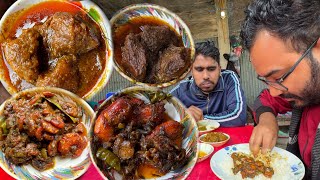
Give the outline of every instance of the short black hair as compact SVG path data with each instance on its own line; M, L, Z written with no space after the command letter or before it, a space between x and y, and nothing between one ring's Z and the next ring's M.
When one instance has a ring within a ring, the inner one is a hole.
M291 44L295 51L302 52L306 50L320 35L320 0L254 0L248 7L246 11L246 17L241 29L240 35L242 39L242 43L245 48L249 50L251 49L254 43L257 33L262 30L267 30L272 35L281 39L285 42L291 43Z
M213 58L220 66L220 53L218 48L216 48L214 42L210 41L205 41L207 42L202 42L196 43L196 52L195 56L197 57L200 54L204 56L207 56Z

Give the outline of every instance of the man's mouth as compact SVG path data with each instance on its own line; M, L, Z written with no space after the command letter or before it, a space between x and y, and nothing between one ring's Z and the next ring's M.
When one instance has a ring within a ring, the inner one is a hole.
M302 100L304 99L296 95L292 94L282 94L279 96L287 100L287 101L291 101Z
M285 98L286 101L291 102L297 100L294 98Z
M212 83L210 82L205 82L200 85L203 87L208 87L212 86Z

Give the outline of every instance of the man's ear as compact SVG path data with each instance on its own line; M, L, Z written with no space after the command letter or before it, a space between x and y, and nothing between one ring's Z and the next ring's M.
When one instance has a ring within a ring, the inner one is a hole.
M320 38L319 36L315 46L318 48L320 48Z

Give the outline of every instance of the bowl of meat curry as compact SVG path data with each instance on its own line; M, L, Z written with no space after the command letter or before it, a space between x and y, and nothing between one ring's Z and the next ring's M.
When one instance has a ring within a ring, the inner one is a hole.
M19 179L74 179L82 175L88 168L90 164L88 131L92 120L94 116L94 112L88 104L78 96L70 92L60 88L48 87L36 87L18 92L0 106L0 167L14 178Z
M198 134L195 120L186 113L183 105L174 97L159 90L149 87L134 86L123 90L115 94L104 101L95 113L95 117L91 125L89 135L91 139L90 144L90 156L93 163L102 177L109 179L184 179L189 175L197 160L198 152L197 138Z
M112 70L113 47L109 22L101 9L90 1L46 0L18 0L10 7L1 19L0 24L1 37L0 38L1 47L0 66L0 73L1 81L9 93L13 94L22 90L34 87L59 87L70 91L87 100L92 98L96 94L105 87L111 76Z
M193 39L189 29L185 23L175 14L163 7L151 4L135 4L124 8L116 13L110 20L114 44L114 67L123 77L132 82L139 85L160 88L167 87L176 83L185 78L189 71L190 71L195 52Z

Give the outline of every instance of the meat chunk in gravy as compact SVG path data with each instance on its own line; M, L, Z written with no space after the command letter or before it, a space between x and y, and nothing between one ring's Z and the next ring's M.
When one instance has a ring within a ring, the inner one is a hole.
M180 77L187 70L191 63L190 49L184 47L180 38L182 38L178 35L167 26L161 25L160 26L154 25L143 25L138 28L139 34L130 33L125 36L125 40L123 46L121 43L121 59L116 59L119 65L127 75L140 82L153 83L164 83Z
M85 86L86 86L92 82L92 80L96 79L101 73L102 75L103 67L103 60L100 55L98 50L93 50L80 56L78 62L80 85L79 83L80 87Z
M58 87L74 92L76 92L79 85L79 81L78 70L76 62L76 57L73 55L69 55L67 56L62 56L62 57L55 60L52 60L48 71L42 74L41 73L38 79L37 78L36 86L49 86Z
M80 17L76 18L72 14L63 12L58 12L48 19L45 23L40 30L41 35L44 37L44 41L49 51L51 58L55 58L59 57L63 55L74 54L80 54L85 53L99 46L99 41L96 34L91 31L89 27L82 21Z
M186 71L186 70L189 66L191 64L188 55L188 49L187 49L183 47L176 47L172 45L171 45L161 53L158 62L156 66L157 71L156 72L156 76L158 81L161 82L167 82L173 79L175 79L179 77L182 73Z
M31 83L34 83L38 77L39 71L39 60L37 55L37 51L39 44L39 40L40 34L34 29L27 29L29 30L24 30L21 36L16 39L7 41L2 44L2 47L5 58L11 67L13 71L15 71L18 76L22 78Z
M141 38L144 45L146 47L152 52L156 52L157 53L171 43L175 43L174 44L178 43L178 40L173 31L170 30L168 26L154 26L146 25L141 27L142 30L141 34Z
M122 56L121 67L123 67L125 71L129 73L135 79L139 81L143 81L144 80L146 75L147 63L146 50L144 46L143 46L141 42L141 38L139 34L137 35L132 34L134 33L130 33L130 34L126 36L125 43L123 47L122 48Z

